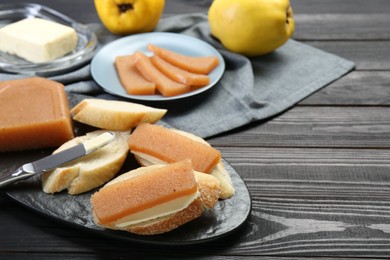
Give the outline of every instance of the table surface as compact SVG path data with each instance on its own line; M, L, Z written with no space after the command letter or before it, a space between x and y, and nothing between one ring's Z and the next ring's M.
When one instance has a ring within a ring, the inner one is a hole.
M321 256L327 259L357 257L390 258L390 37L390 0L292 0L296 24L294 39L353 61L357 65L355 70L308 97L290 109L271 119L251 124L231 132L209 139L210 143L222 152L223 156L237 171L245 181L250 191L253 201L251 216L245 225L231 236L212 242L195 246L180 246L168 247L139 244L107 238L69 227L24 208L2 194L0 196L0 258L25 257L37 259L60 258L95 258L162 257L177 258L182 257L223 259L250 258L261 256L270 259L316 258ZM36 0L35 2L49 6L83 23L99 22L92 1L62 0ZM181 13L206 12L212 0L195 1L167 0L164 16Z

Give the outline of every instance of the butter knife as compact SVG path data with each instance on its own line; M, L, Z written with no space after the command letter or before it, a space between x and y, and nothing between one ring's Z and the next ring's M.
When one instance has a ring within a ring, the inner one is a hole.
M111 132L105 132L105 133L76 145L60 152L53 154L43 158L36 161L25 164L18 168L15 172L2 174L0 176L0 188L17 181L29 178L36 174L51 170L76 159L84 156L93 152L111 142L115 138L115 134Z

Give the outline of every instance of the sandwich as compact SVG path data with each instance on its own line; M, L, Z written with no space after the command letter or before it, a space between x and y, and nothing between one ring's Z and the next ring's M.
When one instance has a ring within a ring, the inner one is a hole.
M97 150L83 157L57 168L42 174L42 188L45 193L53 194L67 189L69 194L74 195L89 191L110 181L119 172L125 161L128 155L129 150L127 140L130 132L114 131L115 137L112 142ZM54 153L67 149L84 141L89 140L101 134L106 131L100 130L96 130L85 135L74 138L60 146Z
M220 182L221 190L220 199L227 199L234 195L234 190L229 173L225 169L221 160L221 153L201 138L197 136L181 130L169 129L159 125L144 123L136 127L129 137L128 142L130 151L135 157L141 166L148 166L158 164L167 164L187 159L191 160L194 170L196 171L215 176Z
M145 167L141 167L123 174L117 177L108 183L102 188L91 196L92 211L95 223L100 226L110 229L121 230L140 235L151 235L164 233L172 230L199 217L207 210L213 208L218 201L220 190L219 182L215 177L194 171L190 160L189 159L166 165L154 165Z

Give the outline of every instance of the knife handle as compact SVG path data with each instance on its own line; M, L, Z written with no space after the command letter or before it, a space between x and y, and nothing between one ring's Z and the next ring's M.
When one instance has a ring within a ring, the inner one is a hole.
M0 188L7 186L7 185L17 181L31 177L35 173L31 173L24 171L22 167L19 167L15 172L11 174L7 173L1 173L0 176Z

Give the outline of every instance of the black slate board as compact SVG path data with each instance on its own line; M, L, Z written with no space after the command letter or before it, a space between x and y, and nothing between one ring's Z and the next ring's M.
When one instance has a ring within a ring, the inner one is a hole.
M78 195L69 195L66 191L52 195L42 192L40 174L24 181L20 181L9 186L4 189L5 193L10 197L28 208L47 216L58 220L70 225L100 234L116 238L139 242L169 245L190 244L204 242L219 238L227 235L239 228L247 219L251 210L251 197L245 183L231 165L223 159L222 161L225 167L231 177L236 193L232 198L225 200L220 200L214 208L208 211L200 217L172 231L161 235L145 236L135 235L127 232L110 230L95 225L92 218L91 211L90 196L100 188ZM22 152L2 153L2 159L0 162L0 174L12 172L25 163L39 159L50 154L53 149L43 149ZM118 175L133 169L139 166L130 152L127 160ZM94 129L84 125L74 122L74 128L76 135L82 135ZM91 97L75 94L68 95L71 108L83 99Z
M102 235L138 242L157 244L168 244L172 245L189 244L204 242L216 239L227 235L234 231L244 224L250 213L251 209L251 200L249 192L244 182L233 168L225 161L223 161L225 167L231 176L236 193L232 198L219 201L217 205L212 209L208 211L200 217L172 231L161 235L143 236L132 234L122 231L117 231L105 229L96 225L93 221L91 210L90 197L96 189L86 193L78 195L70 195L65 192L52 195L43 192L41 186L40 176L38 175L27 180L16 183L7 187L6 194L23 205L29 208L47 216L64 222L73 226L95 232Z

